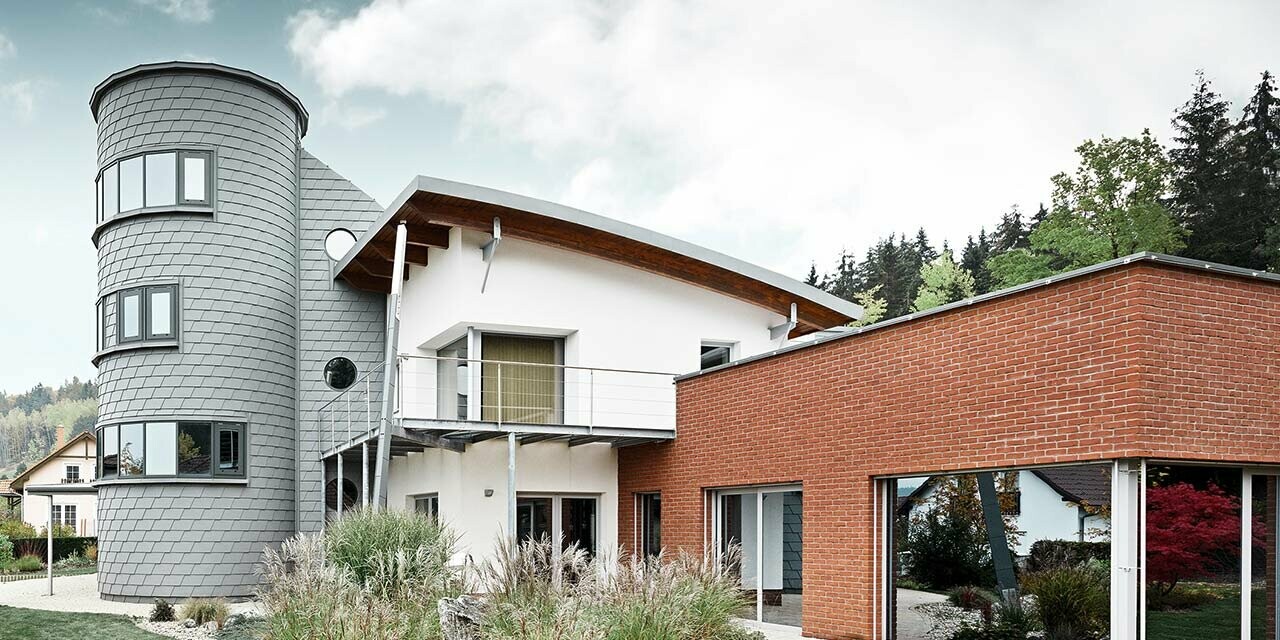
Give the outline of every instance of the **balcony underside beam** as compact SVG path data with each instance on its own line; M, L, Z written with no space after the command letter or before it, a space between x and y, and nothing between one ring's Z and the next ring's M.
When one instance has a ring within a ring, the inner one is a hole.
M500 437L512 432L521 437L542 436L597 438L596 442L630 440L653 442L675 439L675 429L659 429L643 427L620 427L549 424L501 423L490 421L470 421L412 418L405 417L402 421L405 430L436 433L448 438L476 442L486 439Z

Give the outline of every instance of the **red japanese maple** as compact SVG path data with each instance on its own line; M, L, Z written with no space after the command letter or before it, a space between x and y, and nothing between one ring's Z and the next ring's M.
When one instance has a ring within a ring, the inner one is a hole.
M1147 575L1150 582L1164 594L1168 594L1181 580L1204 577L1228 569L1230 564L1240 558L1241 520L1240 498L1226 494L1220 487L1211 483L1202 490L1186 483L1168 485L1147 489ZM1255 515L1253 525L1254 546L1263 546L1266 533L1262 520Z

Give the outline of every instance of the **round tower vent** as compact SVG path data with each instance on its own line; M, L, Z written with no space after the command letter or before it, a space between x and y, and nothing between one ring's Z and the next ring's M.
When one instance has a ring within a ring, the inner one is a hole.
M351 231L341 228L332 230L326 237L325 242L325 251L329 258L335 261L340 261L350 250L356 244L356 237Z

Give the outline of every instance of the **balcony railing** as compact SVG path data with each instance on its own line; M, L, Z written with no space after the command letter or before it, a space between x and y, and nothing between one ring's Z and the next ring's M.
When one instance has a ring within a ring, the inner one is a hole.
M398 402L401 418L407 421L449 421L507 424L671 430L675 422L675 391L673 374L659 372L432 356L405 356L400 359Z
M438 434L495 429L546 435L589 435L596 432L614 434L673 433L675 425L675 397L674 374L660 372L447 357L400 356L394 388L395 410L393 427L434 431ZM321 449L332 451L376 435L381 419L381 370L369 372L320 409Z

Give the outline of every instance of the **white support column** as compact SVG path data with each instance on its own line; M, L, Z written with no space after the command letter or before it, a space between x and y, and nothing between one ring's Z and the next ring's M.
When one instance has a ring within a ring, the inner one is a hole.
M362 509L366 509L369 505L369 476L368 443L367 440L361 444L362 462L361 503Z
M1247 640L1252 637L1251 633L1252 613L1252 529L1251 525L1253 520L1253 474L1247 469L1242 471L1241 516L1241 604L1240 609L1241 631L1241 638Z
M756 618L757 622L763 622L763 598L764 564L763 542L764 538L764 495L763 491L756 491L756 547L755 551L756 557Z
M1112 482L1111 555L1111 640L1139 640L1138 621L1145 613L1138 609L1140 600L1139 585L1141 577L1140 529L1141 462L1136 460L1120 460L1113 464Z
M54 527L53 510L54 497L51 493L48 497L49 502L47 528L47 565L48 587L48 596L54 595L53 571L54 561L54 538L53 531Z
M379 425L379 437L375 470L374 491L375 496L374 509L385 509L387 505L387 475L389 471L391 426L394 419L396 389L394 382L397 367L400 300L403 285L407 239L407 229L405 221L401 220L397 227L391 285L391 292L388 300L386 330L386 351L385 355L381 421Z
M336 457L337 459L336 465L337 465L336 475L337 473L336 507L338 516L341 517L343 513L343 509L345 501L344 490L344 463L343 465L344 452L339 452Z
M517 545L519 542L516 529L517 513L516 470L517 438L515 432L509 432L507 436L508 452L507 487L507 529L512 545Z

